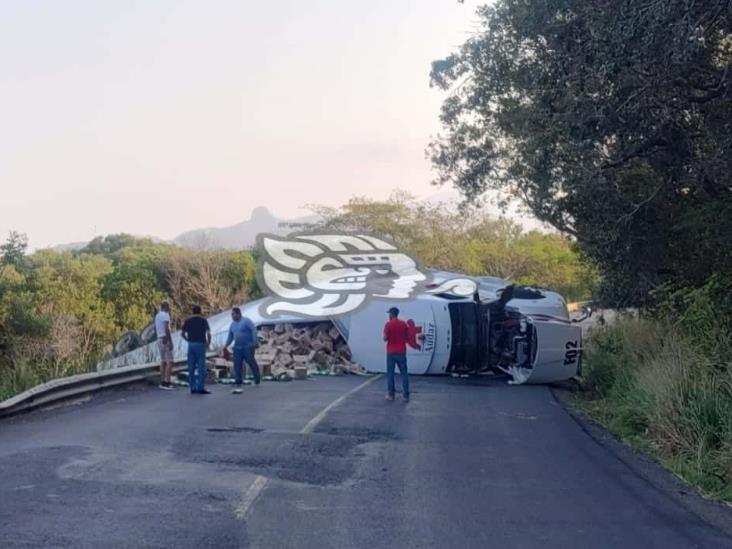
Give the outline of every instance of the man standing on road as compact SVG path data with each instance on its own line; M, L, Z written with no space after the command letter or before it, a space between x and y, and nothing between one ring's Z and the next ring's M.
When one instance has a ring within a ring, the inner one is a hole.
M395 397L395 366L398 366L402 383L402 389L403 399L408 402L410 397L408 372L407 369L406 346L409 336L409 330L407 324L398 318L399 311L395 306L388 310L389 318L384 327L383 337L386 343L387 361L387 400L393 401Z
M157 344L161 360L160 369L160 383L159 387L164 390L174 390L171 381L171 376L173 364L173 345L172 336L170 328L170 306L167 301L163 301L160 306L160 310L155 317L155 325L157 340Z
M240 308L234 307L232 310L232 322L230 326L226 342L221 354L226 354L227 349L232 342L234 343L233 352L233 357L235 377L235 388L233 392L238 394L242 392L241 387L243 383L242 374L242 368L244 360L248 364L252 371L255 385L260 385L260 373L255 357L255 349L257 342L257 337L256 328L254 324L249 318L243 317Z
M201 306L194 306L192 311L194 315L186 319L182 328L182 336L188 343L187 359L189 379L189 385L191 394L210 394L209 390L205 389L206 369L206 353L211 341L211 335L209 323L201 314Z

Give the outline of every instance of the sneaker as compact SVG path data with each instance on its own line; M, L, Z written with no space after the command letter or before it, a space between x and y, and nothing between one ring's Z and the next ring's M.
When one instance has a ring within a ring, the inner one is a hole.
M199 395L200 394L211 394L211 391L208 390L204 388L204 389L197 391Z
M163 390L169 391L173 390L173 387L164 383L160 383L158 387Z
M243 389L239 388L236 388L231 391L233 395L234 394L241 394L243 393Z
M386 397L385 397L387 401L393 401L395 400L395 396L393 395L386 395Z

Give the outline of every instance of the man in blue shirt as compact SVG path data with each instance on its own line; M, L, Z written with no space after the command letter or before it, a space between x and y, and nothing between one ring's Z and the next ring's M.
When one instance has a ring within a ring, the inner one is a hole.
M251 369L254 379L255 386L260 384L260 373L255 357L255 348L257 344L257 334L255 325L249 318L243 317L240 308L234 307L232 310L232 322L230 326L226 342L223 349L224 354L232 342L234 343L233 352L233 357L236 387L234 392L241 393L242 377L242 369L243 363L245 360Z

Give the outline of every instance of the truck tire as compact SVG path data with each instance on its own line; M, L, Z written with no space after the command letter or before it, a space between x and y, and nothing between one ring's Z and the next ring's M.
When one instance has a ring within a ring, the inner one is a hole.
M137 348L140 347L140 338L135 331L129 331L124 334L121 337L114 346L113 351L113 356L120 356Z
M141 345L146 345L155 341L157 337L155 326L154 322L152 322L142 329L139 336Z

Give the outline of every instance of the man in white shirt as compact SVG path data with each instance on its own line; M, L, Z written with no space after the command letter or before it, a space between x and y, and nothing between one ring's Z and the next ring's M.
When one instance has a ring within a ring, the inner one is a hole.
M160 383L159 387L164 390L171 390L174 388L171 382L171 376L173 364L173 345L172 336L170 328L170 306L167 301L163 301L160 306L160 310L155 317L155 326L157 338L157 344L161 360L160 371Z

